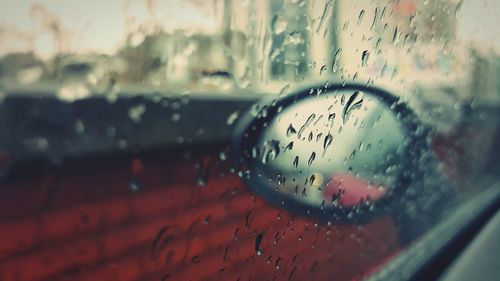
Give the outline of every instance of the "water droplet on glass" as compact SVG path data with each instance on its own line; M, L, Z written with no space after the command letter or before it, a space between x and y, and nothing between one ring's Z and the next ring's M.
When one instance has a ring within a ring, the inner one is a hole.
M275 15L272 20L272 27L273 31L275 34L279 34L283 33L286 29L288 25L288 23L285 17L281 15Z
M316 137L316 142L320 142L319 141L321 138L323 134L324 133L319 133Z
M299 156L295 156L293 163L293 167L295 170L298 166L299 160Z
M129 182L129 187L131 191L136 192L140 191L142 186L141 182L137 179L131 179Z
M286 38L287 43L293 44L294 45L298 45L303 43L304 41L304 39L301 33L299 32L291 32Z
M294 267L291 271L288 277L288 280L292 280L293 276L294 278L294 273L296 272L297 268L297 266L294 266Z
M316 177L315 174L312 174L309 179L310 186L311 185L313 185L313 183ZM307 185L307 181L306 179L306 183Z
M356 154L356 150L353 150L349 158L351 160L353 160L354 159Z
M334 73L337 71L338 71L338 65L340 57L342 50L340 47L335 53L333 59L331 68Z
M255 248L256 254L260 256L261 255L263 254L263 250L260 247L260 245L262 241L263 237L263 233L259 233L256 237L255 244Z
M323 73L327 71L327 66L325 65L323 65L320 69L319 75L321 75L319 76L323 75Z
M330 134L326 135L324 140L323 147L324 148L323 157L325 154L327 149L331 144L333 140L333 136L329 133Z
M365 10L361 10L359 14L357 24L360 25L362 21L365 14Z
M297 133L296 129L292 126L292 125L291 123L287 129L286 134L287 137L291 137L290 136Z
M69 83L64 83L62 87L57 91L57 97L61 100L67 102L73 102L77 100L89 98L91 96L91 92L86 83L78 82L73 82Z
M282 258L280 257L279 256L276 260L275 264L276 270L279 270Z
M307 127L313 122L316 117L316 116L314 113L310 115L304 124L299 130L297 136L299 140L300 138L301 140L302 134Z
M288 150L292 150L293 148L294 142L292 141L284 148L284 152L286 152Z
M251 84L251 72L249 67L246 67L245 70L241 76L237 77L237 79L235 79L239 87L242 89L248 88Z
M198 176L197 183L199 186L203 186L207 184L209 176L210 170L211 162L210 158L206 158L196 164L196 169L198 173Z
M319 23L315 31L317 33L322 30L324 25L328 22L332 15L333 14L332 11L334 5L334 1L328 1L325 5L323 12L319 21Z
M180 120L181 119L181 115L179 113L175 113L171 116L171 120L174 122L176 122Z
M234 232L234 238L235 240L239 240L239 228L236 228Z
M85 132L85 126L83 122L79 119L76 121L75 121L74 125L74 129L77 134L84 134Z
M207 215L204 219L204 223L207 224L209 224L212 218L212 215Z
M278 95L279 97L283 96L287 94L290 88L290 84L288 84L284 86L280 91Z
M219 154L219 159L224 162L225 161L227 161L227 153L225 151L221 151Z
M263 146L263 151L261 160L263 164L267 164L269 161L273 160L279 155L280 151L279 145L279 141L275 140L269 140L271 141L266 141Z
M140 123L142 119L142 115L146 112L146 106L143 104L138 104L140 105L136 105L130 108L128 112L129 118L136 123Z
M234 123L237 119L239 115L239 111L236 111L232 113L228 116L226 123L229 126L233 124L234 124Z
M335 113L331 113L330 115L329 113L328 119L329 127L332 128L333 126L336 115Z
M250 211L246 214L245 219L245 230L248 230L250 227L253 219L253 215L252 211Z
M361 64L364 68L367 64L367 62L369 58L370 52L369 54L368 50L364 50L362 53L361 62Z
M308 161L308 166L310 166L313 162L315 160L316 154L317 153L313 152L312 153Z
M350 114L353 110L359 109L362 105L363 100L363 96L359 91L355 91L349 98L343 110L342 115L342 119L344 124L345 124Z

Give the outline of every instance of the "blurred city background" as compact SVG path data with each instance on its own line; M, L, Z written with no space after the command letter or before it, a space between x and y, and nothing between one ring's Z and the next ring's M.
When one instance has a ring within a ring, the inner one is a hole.
M211 1L191 0L63 1L8 1L2 0L0 6L0 89L31 86L40 89L58 89L59 97L70 101L98 93L114 95L124 88L145 88L162 89L174 92L192 91L216 93L233 92L243 89L277 94L289 86L326 77L364 82L390 81L401 84L418 81L422 84L470 82L474 56L490 56L498 53L500 42L498 31L500 4L494 0L478 1L448 0L377 0L345 1L319 0L313 1L293 0L259 1L237 0L215 0ZM485 42L488 48L484 48L479 42Z

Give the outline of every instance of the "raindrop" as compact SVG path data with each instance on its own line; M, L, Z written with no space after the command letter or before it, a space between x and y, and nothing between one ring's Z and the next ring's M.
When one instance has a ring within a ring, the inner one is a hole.
M234 232L234 238L235 240L239 240L239 228L236 228Z
M349 158L351 160L353 160L354 159L356 154L356 150L353 150Z
M294 267L291 271L288 277L288 280L292 280L293 276L297 269L297 266L294 266Z
M367 63L370 53L367 51L369 50L364 50L362 53L361 62L363 67L364 67L368 64Z
M283 96L287 94L290 88L290 84L288 84L284 86L280 91L278 95L279 97Z
M293 167L295 170L298 166L299 160L299 156L295 156L295 158L293 162Z
M295 143L292 141L284 148L284 152L286 152L288 150L292 150L293 149L293 145Z
M283 259L280 257L279 256L276 260L275 265L277 270L279 270L281 261Z
M313 173L310 177L309 181L311 186L313 185L316 178L316 175L314 174Z
M313 152L312 153L308 161L308 166L310 166L313 162L315 160L316 154L317 153Z
M212 215L207 215L204 219L204 223L207 224L209 224L212 218Z
M225 161L227 161L227 153L225 151L221 151L219 154L219 159L224 162Z
M28 147L32 150L37 151L45 151L48 149L49 149L50 144L46 137L33 137L31 138L29 138L23 141L23 144Z
M236 82L237 82L239 87L242 89L248 88L251 84L250 75L250 68L248 67L246 67L244 72L243 73L240 77L237 77Z
M334 1L328 1L326 4L321 17L318 25L316 29L316 33L317 33L322 29L325 24L330 18L333 13L330 11L333 9Z
M142 187L142 186L141 182L137 179L131 179L129 182L129 187L131 191L136 192L140 191Z
M128 112L129 118L136 123L140 123L142 119L142 115L146 112L146 107L144 104L140 104L130 108Z
M374 30L373 29L377 20L378 13L379 9L377 6L374 11L374 17L371 25L370 30Z
M253 215L252 211L250 211L246 214L245 219L245 230L248 230L251 225L253 219Z
M206 158L196 164L196 169L198 173L198 176L197 183L199 186L203 186L207 184L210 170L211 162L212 161L208 158Z
M315 260L312 265L310 270L311 274L313 274L318 264L317 260L316 262Z
M398 27L396 26L393 34L392 43L395 44L397 43L398 39Z
M343 110L342 115L343 123L345 124L347 120L349 115L353 110L358 109L362 106L363 98L363 96L359 91L355 91L349 98Z
M304 41L304 40L301 33L299 32L293 32L288 35L286 40L291 44L296 45L302 44Z
M336 72L338 69L338 64L339 60L342 50L340 47L335 53L333 58L332 65L331 70L332 68L332 72Z
M328 121L330 124L330 128L333 127L334 120L336 116L336 114L335 113L331 113L331 115L330 113L328 117Z
M263 250L260 247L261 241L262 243L263 233L259 233L256 237L255 244L255 248L256 254L260 256L261 255L263 254Z
M159 244L163 237L166 232L169 228L168 226L164 226L160 228L152 242L150 248L151 253L155 254L158 249Z
M76 133L80 134L84 134L85 132L85 126L83 122L79 119L75 122L74 127L74 129Z
M317 141L318 143L321 138L323 134L321 133L319 133L316 137L316 143Z
M324 148L323 155L324 156L328 147L330 146L333 140L333 136L329 133L330 134L326 135L324 140L323 147Z
M275 34L279 34L283 33L286 29L288 25L288 23L286 20L286 18L280 15L275 15L272 20L272 27L273 31Z
M171 120L174 122L176 122L180 120L181 118L180 114L179 113L175 113L171 116Z
M273 160L279 155L280 151L279 145L279 141L275 140L270 140L272 141L266 141L263 146L263 151L261 160L263 164L265 164L269 163L269 161Z
M308 137L308 141L311 142L313 138L313 134L314 133L310 132Z
M324 74L323 73L327 71L327 66L325 65L323 65L320 70L319 74L320 76Z
M291 137L290 136L297 133L296 129L292 126L292 125L291 123L287 129L286 134L287 137Z
M362 21L365 14L365 10L363 8L359 14L358 18L357 25L360 25Z
M314 113L310 115L304 124L299 130L297 136L299 140L300 138L301 140L302 134L307 127L313 122L316 117L316 116Z
M229 126L233 124L234 124L234 123L237 119L239 115L239 111L236 111L232 113L228 116L226 123Z

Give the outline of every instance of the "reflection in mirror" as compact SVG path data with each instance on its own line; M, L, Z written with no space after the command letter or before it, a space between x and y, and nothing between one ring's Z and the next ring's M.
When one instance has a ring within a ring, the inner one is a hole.
M271 106L264 106L254 119L252 124L248 125L241 144L245 162L247 183L258 193L270 201L300 212L326 214L329 219L351 219L363 212L376 213L379 206L386 209L395 207L388 203L403 192L408 193L412 186L412 181L419 178L419 172L423 168L420 161L426 150L425 134L422 134L421 126L411 111L392 94L372 87L334 84L328 88L314 88L293 94L273 102Z
M404 151L402 146L405 136L405 132L398 123L396 116L388 107L375 97L356 91L347 90L330 95L325 95L300 102L286 109L263 132L257 146L264 148L260 162L268 165L257 165L263 177L277 180L276 186L279 192L316 207L331 204L339 204L345 206L351 206L363 200L376 199L383 196L386 190L394 185L401 168L398 164ZM280 175L278 180L275 175Z

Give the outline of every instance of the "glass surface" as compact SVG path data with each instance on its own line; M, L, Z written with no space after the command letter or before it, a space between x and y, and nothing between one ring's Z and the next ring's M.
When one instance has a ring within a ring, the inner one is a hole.
M469 200L499 181L497 157L500 137L499 33L500 3L494 0L255 0L217 0L1 1L0 6L0 280L332 280L360 280L377 270ZM324 90L329 84L337 90Z

